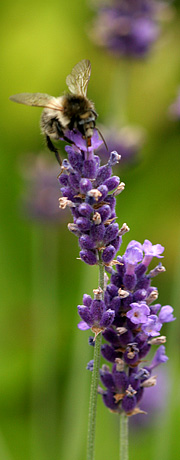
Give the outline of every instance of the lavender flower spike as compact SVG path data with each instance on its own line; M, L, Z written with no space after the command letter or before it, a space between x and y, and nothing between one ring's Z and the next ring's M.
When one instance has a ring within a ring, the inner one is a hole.
M112 167L119 159L117 152L112 152L109 159L105 165L101 166L99 156L95 155L94 150L100 143L95 129L91 141L91 148L87 149L86 143L79 133L71 133L74 144L65 148L68 153L68 159L63 162L62 172L59 176L59 181L63 198L62 203L69 207L74 221L67 227L78 237L79 243L81 260L90 265L99 265L101 276L101 286L94 291L94 299L90 295L84 294L82 305L78 305L78 310L81 320L78 325L79 329L84 331L90 328L95 335L95 339L90 339L90 344L95 344L100 348L100 337L102 332L105 341L101 348L102 356L112 365L112 369L103 368L100 372L101 380L106 389L98 389L105 404L111 410L119 413L123 412L129 416L142 412L139 405L147 386L155 383L154 377L150 375L152 369L162 362L167 361L163 344L166 340L164 336L160 336L160 331L164 323L174 321L173 308L168 305L155 304L158 296L157 288L151 285L152 279L163 271L160 266L156 267L148 273L148 268L153 257L162 258L164 247L159 244L153 245L149 240L145 240L143 244L134 240L129 243L123 255L116 256L121 244L123 235L128 229L127 225L119 227L116 221L116 196L118 196L119 178L112 175ZM145 370L143 364L148 352L154 344L161 344L151 363ZM98 372L98 361L94 356L94 366L93 375ZM109 275L104 284L104 268ZM88 368L92 368L91 363Z
M164 345L162 345L166 340L166 336L160 336L160 331L164 322L170 322L174 320L172 307L167 305L163 307L159 304L152 304L158 297L157 287L151 286L151 278L147 272L148 267L143 262L143 250L148 257L160 257L164 249L161 245L153 245L146 239L143 246L139 242L132 240L122 256L117 256L117 263L112 270L107 269L111 272L110 284L107 284L104 297L107 308L114 309L115 315L113 322L103 333L104 338L107 343L104 343L102 347L102 354L104 358L112 364L112 370L108 369L108 374L101 378L102 382L106 389L99 391L103 398L105 405L112 411L119 413L125 412L129 416L134 415L140 412L139 404L147 387L155 384L155 378L150 375L153 368L162 363L167 361ZM124 371L126 378L126 385L120 391L114 380L114 373L121 378L121 373L116 363L121 361L121 372ZM143 368L144 360L153 345L159 345L160 345L151 363L145 369ZM129 280L125 278L129 275ZM156 275L162 272L160 270ZM102 376L102 370L99 374Z

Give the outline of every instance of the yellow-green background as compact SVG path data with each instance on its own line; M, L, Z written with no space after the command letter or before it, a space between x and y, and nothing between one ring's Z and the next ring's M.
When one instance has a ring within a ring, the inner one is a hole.
M147 131L146 141L138 164L120 171L121 178L126 184L126 190L117 198L118 223L127 222L132 231L124 237L123 250L131 238L143 242L145 238L165 246L165 256L163 262L168 270L154 281L160 291L159 302L173 305L178 320L163 329L168 335L167 352L170 359L165 365L170 385L163 415L158 415L149 427L139 430L131 429L130 450L130 459L178 460L180 447L179 434L180 415L179 364L180 337L179 332L179 293L180 276L179 271L180 241L179 209L180 191L180 123L169 121L167 114L168 106L176 96L180 78L180 13L176 1L176 13L169 22L164 25L162 37L146 61L125 64L117 61L91 43L86 34L87 25L94 14L85 0L77 0L45 2L32 0L28 2L7 0L1 3L0 30L1 39L0 56L1 81L0 194L0 296L1 300L0 313L0 459L5 460L85 460L88 402L91 374L85 370L86 363L92 358L92 349L87 345L88 333L77 331L77 304L82 302L83 292L92 293L92 289L97 287L97 268L86 266L78 260L78 244L76 238L67 231L66 224L52 225L25 219L20 211L19 201L24 188L19 170L19 158L32 151L35 155L42 149L43 141L39 131L39 119L41 110L13 104L8 99L11 94L22 92L45 92L58 96L65 90L65 77L77 62L84 58L91 59L92 73L88 94L95 103L101 122L114 116L110 101L114 79L118 69L120 83L116 99L121 107L121 98L126 90L126 121L145 127ZM96 460L118 459L118 418L106 410L99 397L98 406L96 448Z

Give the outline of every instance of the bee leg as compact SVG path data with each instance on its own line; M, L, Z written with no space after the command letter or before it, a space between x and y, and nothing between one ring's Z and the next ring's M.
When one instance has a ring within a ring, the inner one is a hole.
M55 156L60 166L62 165L62 161L58 151L54 145L53 144L51 140L47 134L46 136L46 140L47 146L49 149L51 151L55 153Z
M73 144L75 143L66 136L64 134L63 129L62 131L61 126L58 120L55 120L56 129L58 134L60 138L62 138L67 142L71 144Z

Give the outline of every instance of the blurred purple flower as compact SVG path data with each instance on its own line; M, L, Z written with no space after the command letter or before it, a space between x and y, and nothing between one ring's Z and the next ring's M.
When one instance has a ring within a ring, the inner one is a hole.
M101 4L96 4L97 14L90 32L91 39L99 45L107 49L116 56L121 56L137 58L142 58L146 56L150 50L152 45L157 39L159 35L159 5L153 0L114 0L109 4L105 1Z
M142 429L143 427L155 422L154 421L154 416L161 414L165 408L167 403L168 394L170 389L170 384L167 372L163 369L158 369L157 384L148 388L144 391L141 402L141 409L148 415L140 414L136 418L132 417L130 419L130 423L133 430L138 428Z
M118 154L121 155L121 166L129 165L137 162L139 152L145 141L146 133L145 135L145 130L140 127L132 126L125 126L119 129L112 126L110 129L103 125L101 125L100 130L102 133L108 147L108 151L117 151ZM103 162L107 161L109 154L106 149L103 143L98 149L98 154Z
M22 203L23 213L30 218L36 220L54 222L65 222L68 215L68 211L65 213L59 212L59 206L58 202L59 196L59 188L58 183L55 179L60 172L59 165L54 162L50 155L42 153L37 156L30 154L25 157L21 158L20 169L25 184L24 187L24 193L22 197Z

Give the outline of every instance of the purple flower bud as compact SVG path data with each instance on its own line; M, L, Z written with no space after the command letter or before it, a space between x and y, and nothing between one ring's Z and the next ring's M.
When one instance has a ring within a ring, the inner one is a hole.
M104 300L107 307L109 307L111 302L111 297L107 290L106 290L104 294Z
M123 299L122 304L125 311L130 308L130 305L133 301L133 296L130 292L129 295Z
M78 312L83 321L86 323L90 326L94 325L93 324L93 318L91 313L89 309L89 307L82 305L78 305Z
M150 312L152 316L152 314L156 315L160 309L161 308L161 304L155 304L150 306ZM162 323L164 321L160 320L160 317L159 319Z
M83 250L81 251L80 252L80 256L82 261L83 261L87 264L91 265L95 265L97 262L96 253L90 250Z
M73 188L75 192L78 192L79 190L80 175L77 173L73 174L75 173L70 173L69 176L68 182L71 188Z
M118 314L121 304L121 300L119 296L114 296L116 297L113 297L110 303L110 305L111 309L115 311L116 315Z
M107 264L112 261L116 253L116 251L114 247L115 246L110 245L108 246L103 250L102 257L102 261L106 264Z
M113 176L109 178L104 182L104 186L105 184L110 192L111 191L117 188L120 182L120 178L117 176Z
M123 281L125 289L132 291L131 290L135 288L136 282L136 278L135 274L128 274L126 273L123 278Z
M114 383L117 389L120 393L123 393L128 387L128 378L125 372L123 371L120 372L116 370L116 371L113 372L113 377Z
M143 346L141 346L141 349L139 351L139 359L141 359L145 357L149 352L151 348L151 345L146 342L145 342Z
M117 333L116 331L115 333L115 330L111 328L107 328L103 333L103 337L109 342L113 345L119 345L119 339Z
M133 296L133 302L143 301L146 297L147 295L147 291L144 289L139 289L136 291L135 292Z
M135 273L137 277L137 279L139 279L146 273L147 269L147 267L142 263L140 263L140 264L136 266L135 271Z
M107 408L108 407L110 410L115 411L118 409L118 405L115 402L115 400L112 392L110 391L108 391L102 395L103 401Z
M101 196L98 201L104 201L106 198L108 194L108 189L106 185L100 185L98 188L99 192L101 192Z
M62 165L65 170L70 172L72 169L72 168L67 158L63 159ZM70 147L70 148L72 147L68 146L66 147Z
M92 189L92 184L90 180L86 178L82 178L80 181L80 189L81 193L85 194Z
M103 238L104 244L107 244L113 240L118 236L119 228L118 224L117 223L113 223L109 225L107 226L109 227L107 227Z
M113 166L117 164L117 162L118 164L121 158L121 154L120 156L116 151L112 151L110 154L110 157L108 162L109 166Z
M76 224L79 230L83 232L88 231L90 229L91 225L91 224L90 220L85 217L80 217L76 220Z
M150 271L148 275L150 278L154 278L156 276L160 273L162 273L166 271L165 267L163 266L161 262L154 268L154 269Z
M117 236L114 240L111 241L111 243L114 247L116 251L117 252L120 248L122 242L122 238L121 236Z
M94 211L92 207L87 203L84 203L80 204L78 208L78 212L83 216L89 218L90 218L91 214L93 214Z
M97 175L95 183L95 186L98 187L106 181L104 180L106 180L111 176L112 172L112 170L110 166L106 165L100 167L98 172Z
M104 222L110 218L111 214L111 210L110 206L106 205L101 206L99 209L98 207L98 211L101 217L101 221Z
M131 413L134 409L136 407L136 403L137 403L135 395L126 395L122 400L122 409L127 413Z
M109 283L111 284L108 284L106 289L107 289L108 292L112 297L117 296L118 292L118 290L117 286L113 285L115 284Z
M94 364L94 360L93 359L89 361L86 367L87 370L93 371Z
M100 323L100 326L103 327L107 328L108 327L112 324L115 316L115 311L111 310L113 309L108 309L102 316Z
M115 391L115 387L113 377L111 373L106 370L105 372L103 369L100 369L100 377L103 384L106 388L112 391Z
M132 334L131 330L126 330L128 331L120 335L119 340L119 342L122 347L126 347L127 345L133 341L133 332Z
M80 173L82 172L83 160L82 154L74 151L73 147L69 146L66 146L65 149L68 154L68 158L71 165L73 169L74 170Z
M99 322L101 319L106 307L105 308L105 304L103 300L98 300L94 299L91 304L91 312L93 319L94 322Z
M67 186L68 184L68 175L64 173L62 173L58 178L58 180L60 184L61 185L63 186Z
M105 232L105 227L103 223L102 223L98 225L92 225L90 232L90 236L94 241L96 244L97 242L101 243L103 239Z
M79 244L81 249L90 249L90 250L95 248L95 243L91 237L87 234L84 234L80 236L79 240Z
M61 187L61 190L62 196L67 197L69 200L73 200L74 196L74 195L71 188L67 186L68 187Z
M106 203L110 205L108 206L110 206L112 211L115 209L116 201L115 197L112 195L110 195L106 197Z
M116 265L116 269L119 275L121 275L122 278L125 272L125 264L124 260L121 256L117 256L117 261L120 263Z
M116 286L119 288L120 288L122 284L122 280L121 276L117 273L113 273L111 277L111 282Z
M138 290L139 289L143 289L147 290L149 288L151 280L150 282L150 279L146 276L145 276L140 279L139 280L136 285L136 289Z
M106 344L104 344L103 346L102 344L101 350L102 356L107 360L111 362L114 362L116 357L117 357L117 355L113 347L110 346Z
M91 179L95 179L97 171L97 164L95 160L93 159L91 160L84 160L83 164L83 168L82 172L84 177Z
M90 295L84 294L83 297L83 305L84 305L90 308L92 301L92 299Z

